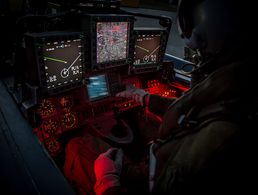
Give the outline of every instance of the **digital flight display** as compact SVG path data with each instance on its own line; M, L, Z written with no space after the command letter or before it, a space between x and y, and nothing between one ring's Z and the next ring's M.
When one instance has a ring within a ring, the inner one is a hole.
M97 22L96 26L97 34L97 44L96 42L97 50L97 58L96 60L97 64L102 63L111 62L125 59L128 57L129 37L129 22Z
M77 82L81 80L83 75L82 56L82 50L81 39L69 39L57 41L47 42L43 44L43 55L45 72L46 76L47 88L50 89L54 89L60 87Z
M160 59L159 59L161 36L160 34L139 34L136 39L135 45L134 60L134 64L135 66L142 65L154 64L158 63Z
M89 77L89 80L87 86L88 96L90 101L98 100L103 98L109 96L109 92L108 87L106 76L105 74L100 74L102 75L98 75Z

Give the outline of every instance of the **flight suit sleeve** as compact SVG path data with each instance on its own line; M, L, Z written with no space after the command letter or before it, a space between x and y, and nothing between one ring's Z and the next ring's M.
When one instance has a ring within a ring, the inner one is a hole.
M229 190L236 188L235 184L240 180L240 169L241 165L238 166L240 159L237 148L238 146L239 126L230 122L220 121L216 121L206 126L195 134L190 134L178 142L178 148L173 153L171 147L175 148L174 141L170 143L170 146L165 149L172 154L167 161L159 164L158 167L163 167L157 179L155 193L153 194L175 194L173 195L182 194L209 194L211 193L210 189L219 191L213 194L217 194L226 188Z
M170 104L174 102L176 98L166 98L156 95L150 95L148 107L149 111L158 116L162 118L168 108Z

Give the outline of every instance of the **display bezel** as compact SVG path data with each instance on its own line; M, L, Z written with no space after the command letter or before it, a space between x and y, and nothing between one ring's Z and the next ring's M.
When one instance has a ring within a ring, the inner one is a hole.
M142 72L150 72L157 71L161 68L162 64L166 49L168 38L168 34L167 30L159 28L135 28L134 31L134 55L133 59L132 68L131 68L135 73ZM136 42L139 37L145 35L160 35L160 46L157 58L158 58L157 62L153 63L145 64L135 64L135 52Z
M33 35L35 51L35 60L37 64L38 68L37 67L38 73L38 84L41 90L42 95L43 94L56 94L81 86L85 77L85 67L84 46L85 42L84 35L80 32L48 32L44 33L40 33L36 34ZM81 58L81 66L82 73L79 77L79 80L62 84L61 86L57 86L52 88L48 88L47 79L45 66L44 55L43 47L48 43L58 42L70 40L74 40L76 39L80 39L81 44L80 45L81 55L80 60Z

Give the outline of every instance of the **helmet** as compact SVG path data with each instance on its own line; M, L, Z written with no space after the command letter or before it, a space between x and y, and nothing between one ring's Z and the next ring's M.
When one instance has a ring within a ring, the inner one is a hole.
M248 28L245 28L251 17L252 11L250 10L251 6L251 0L242 1L238 0L181 0L178 5L177 18L178 29L182 38L184 38L187 46L192 49L197 50L203 55L208 56L213 56L222 51L227 51L245 48L250 41L250 32L248 32Z

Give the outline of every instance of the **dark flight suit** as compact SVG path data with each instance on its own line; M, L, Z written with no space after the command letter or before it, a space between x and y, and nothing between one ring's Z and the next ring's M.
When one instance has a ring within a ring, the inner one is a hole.
M217 194L237 192L243 192L248 195L247 191L251 189L247 184L252 184L250 177L254 163L254 158L252 154L253 148L253 131L251 123L257 119L252 119L257 110L257 97L253 93L253 89L257 82L254 78L255 73L251 72L252 61L244 61L225 64L210 74L206 75L204 70L204 76L194 83L193 87L189 90L181 97L176 100L165 99L154 95L150 95L149 110L164 119L159 129L159 139L155 154L157 161L156 167L155 182L153 194L171 194L175 195L182 194L196 193L203 194ZM91 136L87 136L83 138L77 138L71 141L67 147L67 152L68 156L65 163L65 174L70 181L76 185L78 189L89 194L93 193L93 187L95 180L93 172L93 163L98 154L105 151L109 146L97 138ZM125 170L121 176L121 183L128 188L128 194L138 192L141 194L148 191L148 161L144 160L131 165L125 163ZM107 190L104 194L122 194L125 192L118 187L114 187ZM210 65L205 67L211 67L218 62L215 59ZM78 167L77 174L73 172L72 167ZM71 155L69 151L73 151L73 158Z

